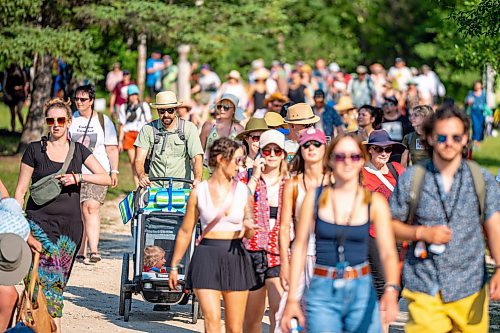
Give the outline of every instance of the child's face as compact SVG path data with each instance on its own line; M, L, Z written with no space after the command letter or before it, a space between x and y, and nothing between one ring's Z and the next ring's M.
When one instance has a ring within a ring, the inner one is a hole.
M166 260L164 257L164 255L155 265L154 267L159 268L161 268L165 266Z

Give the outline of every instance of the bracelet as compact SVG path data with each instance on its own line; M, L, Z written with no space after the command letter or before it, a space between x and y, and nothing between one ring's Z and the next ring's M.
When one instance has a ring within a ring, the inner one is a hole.
M118 170L114 169L109 172L112 173L119 174L120 172Z
M78 185L78 181L75 173L73 172L72 171L72 176L75 182L75 185Z
M394 290L398 292L402 292L400 291L402 290L400 286L396 284L385 284L384 286L384 290Z
M81 184L85 182L83 178L83 174L81 173L77 174L79 175L79 183Z
M176 271L177 272L178 271L178 267L176 265L175 267L171 267L170 270L171 271Z

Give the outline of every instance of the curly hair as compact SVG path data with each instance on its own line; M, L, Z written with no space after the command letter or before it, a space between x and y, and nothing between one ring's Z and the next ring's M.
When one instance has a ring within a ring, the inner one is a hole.
M89 98L89 99L94 100L95 98L95 88L93 85L89 84L81 86L80 86L76 88L75 93L75 97L78 92L83 92L88 94Z
M159 261L164 258L165 254L165 253L164 249L158 246L146 246L144 250L144 266L150 267L154 267L158 262Z
M71 119L72 115L72 111L70 107L71 103L69 99L66 101L61 98L53 98L45 102L45 103L43 107L43 113L46 118L48 116L48 112L53 109L62 109L66 111L66 115L68 119Z
M469 133L470 125L470 121L466 114L455 105L444 105L436 111L427 116L422 125L422 129L423 133L421 137L424 145L429 153L432 154L433 150L432 146L428 143L427 138L430 136L432 136L436 122L447 119L453 118L457 118L462 122L464 129L464 134ZM466 152L467 147L464 147L464 155Z
M216 139L210 148L209 153L209 166L214 169L218 164L217 160L217 156L221 155L224 160L229 161L234 155L237 149L238 149L242 146L238 142L226 137Z
M422 115L425 119L427 117L434 112L431 105L417 105L411 109L411 113Z

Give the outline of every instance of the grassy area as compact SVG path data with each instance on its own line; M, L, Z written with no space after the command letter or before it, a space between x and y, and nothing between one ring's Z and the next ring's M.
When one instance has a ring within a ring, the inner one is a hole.
M481 143L481 147L473 152L473 159L481 165L487 169L494 175L496 175L500 167L500 137L494 138L495 137L490 137Z

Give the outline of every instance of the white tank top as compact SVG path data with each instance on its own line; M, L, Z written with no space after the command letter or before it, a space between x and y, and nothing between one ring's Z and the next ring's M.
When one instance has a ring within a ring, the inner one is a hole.
M295 215L297 218L300 216L300 212L303 202L306 193L304 188L303 187L303 183L299 181L298 185L298 189L296 202L295 209ZM309 238L307 250L307 255L310 256L315 256L316 252L315 251L315 233L311 232L309 236Z
M247 186L243 182L238 182L233 198L231 198L231 206L226 211L227 215L223 216L215 226L210 231L240 231L242 228L244 215L244 211L249 193ZM210 193L207 181L203 181L198 185L197 192L197 206L199 211L202 230L204 230L208 224L212 222L214 218L218 215L222 206L218 207L214 207ZM227 196L231 196L229 192Z

